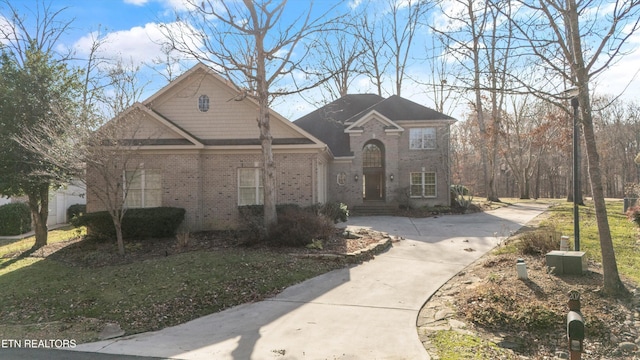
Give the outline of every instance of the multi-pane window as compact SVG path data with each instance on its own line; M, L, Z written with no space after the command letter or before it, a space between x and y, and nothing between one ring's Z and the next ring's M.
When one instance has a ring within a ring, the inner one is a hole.
M140 170L126 171L125 174L125 186L126 190L125 207L130 208L141 208L160 207L162 203L162 182L160 172L155 170L139 169Z
M436 176L435 172L415 172L410 174L410 197L436 197Z
M198 107L201 112L207 112L209 109L209 97L206 95L201 95L198 100Z
M263 204L263 191L262 172L260 168L238 168L238 206L249 205L259 205Z
M410 149L436 149L436 128L411 128L410 131Z
M378 167L382 167L382 151L377 145L373 144L367 144L363 150L363 167L367 168Z

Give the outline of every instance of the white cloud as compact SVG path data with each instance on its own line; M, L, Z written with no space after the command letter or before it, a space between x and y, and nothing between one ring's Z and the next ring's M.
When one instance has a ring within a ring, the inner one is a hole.
M165 37L163 33L162 27L177 28L182 25L175 23L160 24L156 23L148 23L143 26L137 26L130 29L112 32L107 34L104 38L104 43L100 49L100 55L113 60L121 59L125 62L132 62L135 66L144 63L149 63L154 59L164 56L162 49L162 45L165 41ZM96 35L95 33L91 33L84 36L74 43L73 47L78 53L87 55ZM196 40L195 44L200 44Z
M355 9L359 7L362 4L363 0L351 0L353 1L349 1L348 5L350 9L354 10Z
M1 15L0 16L0 32L3 34L7 34L8 36L12 36L16 29L14 27L11 22ZM5 44L11 43L10 42L10 40L5 38L4 37L0 37L0 43Z
M149 0L124 0L124 3L127 4L138 6L143 6L147 4Z

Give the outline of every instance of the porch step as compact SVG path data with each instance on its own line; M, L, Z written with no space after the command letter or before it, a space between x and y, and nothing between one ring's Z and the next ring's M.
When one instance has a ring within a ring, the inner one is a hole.
M362 205L356 205L350 209L350 215L355 216L384 216L395 215L398 210L398 204L380 203L366 203Z

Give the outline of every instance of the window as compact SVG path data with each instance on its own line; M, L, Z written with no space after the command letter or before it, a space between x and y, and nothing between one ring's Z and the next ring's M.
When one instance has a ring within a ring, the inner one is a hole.
M363 150L363 167L368 168L373 168L382 167L382 153L381 149L377 145L370 143L365 146Z
M162 203L162 185L161 176L160 171L143 169L141 170L126 171L124 175L125 177L125 187L127 188L125 202L125 208L142 208L159 207Z
M201 95L199 98L198 103L198 107L201 112L207 112L209 109L209 97L206 95Z
M416 172L410 174L410 197L436 197L436 176L435 172Z
M263 205L263 195L262 172L260 168L238 168L238 206L251 205Z
M410 149L436 149L436 128L414 128L410 130Z
M341 172L337 174L337 184L341 186L344 186L346 183L346 174L345 172Z

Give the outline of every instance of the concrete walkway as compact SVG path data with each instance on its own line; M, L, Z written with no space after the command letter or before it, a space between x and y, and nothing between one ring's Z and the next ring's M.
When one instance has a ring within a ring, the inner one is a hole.
M366 227L405 237L387 252L366 263L354 267L333 271L288 288L276 297L260 302L242 305L177 326L154 332L140 334L118 339L80 345L74 350L83 351L148 356L177 359L385 359L430 359L417 336L416 318L424 302L443 284L465 267L490 250L511 233L544 211L545 205L521 204L484 213L442 216L433 218L415 219L392 217L355 217L349 220L348 227Z

